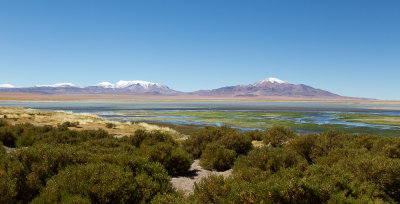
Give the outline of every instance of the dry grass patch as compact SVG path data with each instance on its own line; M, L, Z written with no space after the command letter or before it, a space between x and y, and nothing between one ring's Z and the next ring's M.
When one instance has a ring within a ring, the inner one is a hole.
M266 146L263 141L259 141L253 140L252 143L253 147L257 148L261 148L265 146Z
M163 132L167 132L176 138L180 138L184 137L183 135L174 130L170 128L164 127L160 127L156 125L152 125L145 123L138 123L111 121L100 117L94 114L82 113L73 113L69 111L46 111L34 110L26 108L18 107L0 107L0 117L5 119L12 124L29 123L36 125L50 125L55 126L62 123L67 122L77 122L80 124L76 127L70 127L70 129L75 130L90 130L103 129L107 130L111 134L116 135L116 137L120 137L124 136L131 135L138 129L143 129L147 131L159 130ZM113 124L113 128L106 128L107 124Z

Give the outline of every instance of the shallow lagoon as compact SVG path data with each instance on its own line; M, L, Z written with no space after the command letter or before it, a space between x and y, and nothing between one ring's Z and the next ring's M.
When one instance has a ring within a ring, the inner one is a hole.
M89 102L42 102L6 101L0 101L0 106L7 106L11 107L20 106L36 109L51 110L68 110L76 112L82 111L87 112L134 110L156 110L160 111L165 110L221 110L244 111L286 112L298 112L309 111L313 112L318 111L357 112L374 112L400 116L400 104L360 104L338 103L301 102L203 102L181 101L135 101L117 102L113 101Z

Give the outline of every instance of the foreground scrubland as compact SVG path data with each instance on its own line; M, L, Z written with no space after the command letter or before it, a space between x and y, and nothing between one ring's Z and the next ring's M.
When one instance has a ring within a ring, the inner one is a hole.
M77 130L73 122L66 122L54 125L15 124L5 120L0 120L0 140L4 146L15 148L8 154L1 144L0 151L0 203L7 203L197 203L393 203L400 202L400 139L368 135L348 134L330 131L319 134L299 135L289 129L282 127L273 127L264 131L251 131L244 133L228 127L207 127L194 132L185 140L178 140L167 132L139 129L130 135L118 137L102 129L88 130ZM188 196L173 187L170 181L172 176L190 174L189 169L194 159L199 159L201 166L206 169L222 171L233 168L232 176L226 178L219 176L210 176L202 180L194 186L194 192Z

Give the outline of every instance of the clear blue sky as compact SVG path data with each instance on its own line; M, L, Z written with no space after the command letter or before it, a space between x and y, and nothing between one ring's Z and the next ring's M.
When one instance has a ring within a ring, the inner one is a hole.
M107 0L103 1L75 0L34 0L0 0L0 84L7 83L17 86L27 86L68 82L83 86L96 84L103 81L115 82L119 80L143 80L163 83L174 89L185 91L216 88L228 85L249 84L267 77L275 77L294 83L302 83L343 95L384 99L400 99L400 0L394 0L303 0L244 0L240 1L232 0L158 0L125 1Z

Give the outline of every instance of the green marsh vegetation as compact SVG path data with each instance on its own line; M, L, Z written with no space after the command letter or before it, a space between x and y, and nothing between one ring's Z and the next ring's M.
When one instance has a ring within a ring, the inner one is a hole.
M132 113L129 114L139 114L149 116L141 119L146 122L151 121L161 121L156 123L159 125L163 120L176 121L184 121L193 122L193 124L182 124L175 125L175 128L184 130L184 134L190 134L190 131L197 130L192 126L205 126L208 124L226 125L234 127L254 129L254 128L261 129L270 128L274 126L283 126L302 133L318 133L331 130L354 134L357 133L365 133L383 136L396 136L400 134L400 129L388 128L385 129L368 126L368 124L391 125L395 127L400 124L400 116L390 116L367 114L358 114L324 113L338 119L333 119L331 120L364 123L367 125L363 126L354 126L346 124L338 124L328 123L320 124L311 117L302 112L259 112L237 111L189 111L167 112L144 112ZM205 124L199 124L195 122L201 122Z
M385 125L400 126L400 116L391 116L375 114L361 114L343 113L337 113L339 114L334 114L339 117L338 121L339 120L350 122L354 122L370 124L381 125Z
M116 138L103 130L71 130L62 126L36 126L29 124L11 125L0 119L0 143L16 149L8 154L0 144L0 203L190 203L400 203L400 139L396 137L384 137L365 134L352 134L330 131L317 134L296 134L293 130L280 126L276 126L263 130L255 130L244 133L226 126L201 128L190 135L187 140L179 141L163 132L138 130L129 137ZM173 188L170 182L171 176L186 174L194 159L200 159L200 164L207 169L224 170L233 168L232 176L225 178L221 176L208 176L195 185L193 194L187 196ZM252 141L258 141L264 144L258 147L252 147Z
M297 117L301 117L303 113L289 112L278 112L274 113L256 112L249 112L227 111L194 111L196 112L188 111L183 111L181 112L152 112L151 114L168 116L177 117L174 119L180 119L190 121L198 121L206 123L218 123L225 124L233 126L246 128L250 128L271 127L275 125L289 125L291 122L283 119L293 119Z

